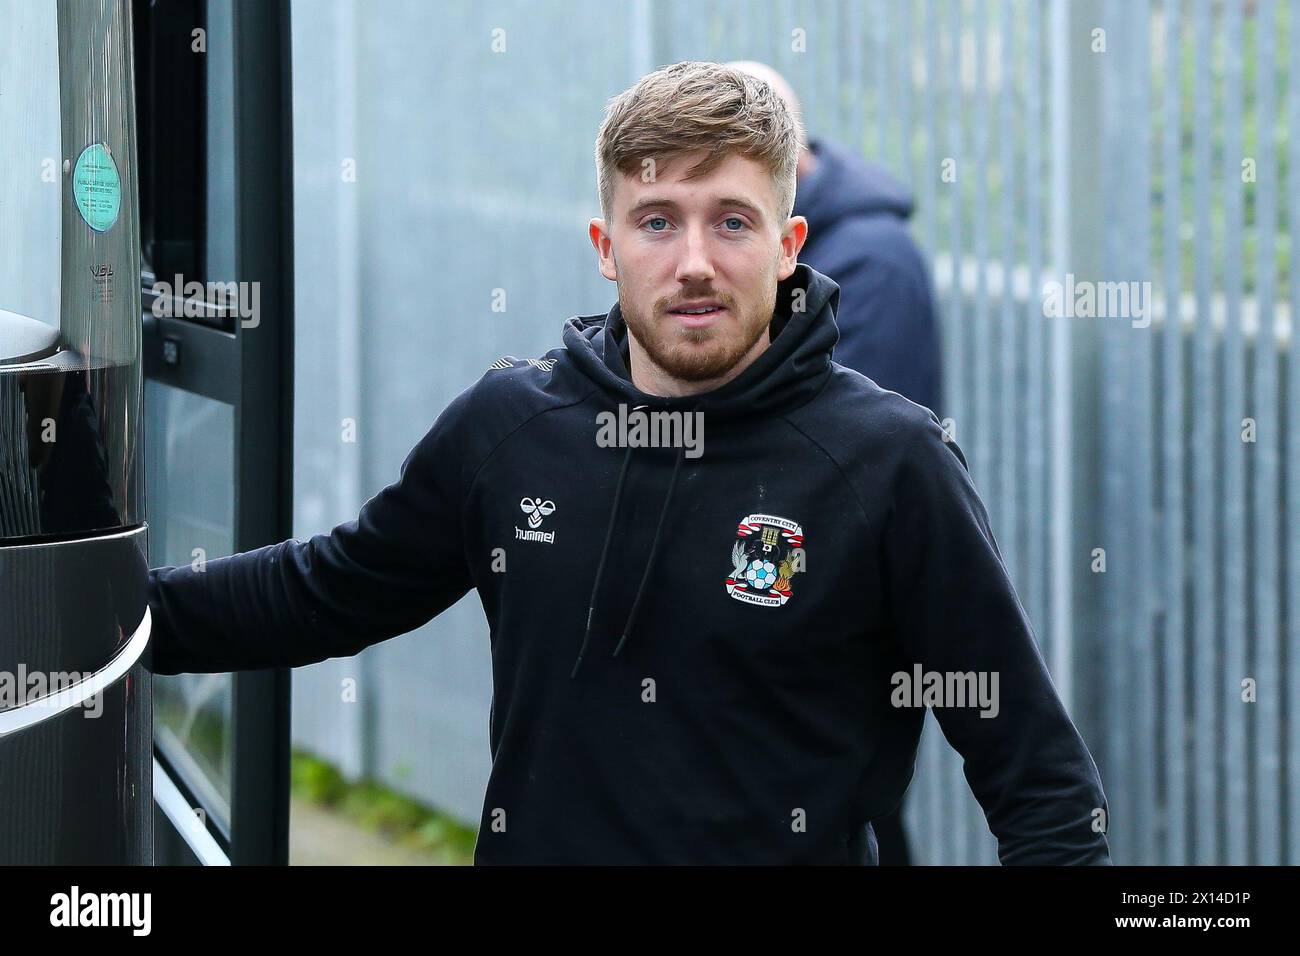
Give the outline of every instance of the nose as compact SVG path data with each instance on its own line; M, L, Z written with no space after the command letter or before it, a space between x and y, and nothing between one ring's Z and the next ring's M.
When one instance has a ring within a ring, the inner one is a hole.
M687 287L711 282L715 278L708 247L709 239L707 232L708 227L693 223L686 231L681 257L678 263L676 279Z

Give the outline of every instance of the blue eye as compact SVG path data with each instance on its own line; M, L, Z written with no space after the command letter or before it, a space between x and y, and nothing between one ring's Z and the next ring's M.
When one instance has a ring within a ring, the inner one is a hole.
M646 220L646 226L653 222L662 222L666 223L668 221L663 217L653 217L650 219ZM651 231L664 231L661 229L653 229L652 227Z
M746 225L744 220L737 217L730 217L723 222L734 222L739 223L742 230ZM740 231L740 229L729 229L725 231Z

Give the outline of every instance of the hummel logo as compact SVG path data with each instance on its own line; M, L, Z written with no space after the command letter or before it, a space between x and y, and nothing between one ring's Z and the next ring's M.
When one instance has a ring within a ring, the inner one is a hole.
M523 540L538 541L544 543L554 543L555 531L544 532L539 530L544 518L555 512L556 506L552 500L538 498L524 497L520 502L520 508L522 513L527 516L528 531L516 526L516 539Z
M543 500L524 497L520 503L521 511L528 516L528 523L531 529L539 527L544 517L548 516L554 512L555 508L554 502L549 500Z

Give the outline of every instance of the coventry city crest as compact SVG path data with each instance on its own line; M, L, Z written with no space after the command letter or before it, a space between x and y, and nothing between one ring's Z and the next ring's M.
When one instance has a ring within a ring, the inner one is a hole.
M727 593L735 599L756 605L783 606L792 596L791 580L796 573L804 569L803 532L800 525L787 519L767 514L751 514L740 521L731 557L733 567L726 580Z

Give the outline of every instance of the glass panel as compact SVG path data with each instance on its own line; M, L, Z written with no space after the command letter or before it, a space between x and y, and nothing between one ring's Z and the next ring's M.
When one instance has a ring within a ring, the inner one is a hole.
M130 527L140 524L140 476L134 460L140 406L138 240L133 162L135 152L126 46L116 22L126 3L103 5L93 17L78 4L0 0L0 544Z
M60 84L56 10L54 3L33 3L28 0L0 0L0 18L5 36L0 64L0 141L4 146L0 167L0 254L0 309L59 328L61 241L61 199ZM5 316L0 316L0 333L6 329Z
M146 382L145 396L149 541L149 562L152 567L192 564L200 554L206 561L234 552L234 482L233 478L234 410L231 406L150 380ZM155 676L155 740L211 814L228 830L232 772L233 720L233 679L231 674Z

